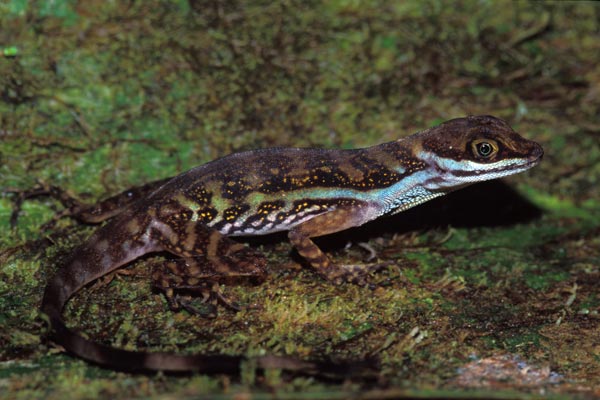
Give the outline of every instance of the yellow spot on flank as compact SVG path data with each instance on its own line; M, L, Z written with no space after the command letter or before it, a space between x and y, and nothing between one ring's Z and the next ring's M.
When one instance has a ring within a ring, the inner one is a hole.
M139 224L137 220L137 219L134 218L127 223L127 229L129 233L134 234L138 233L139 229Z
M107 240L100 240L96 245L96 250L98 250L100 252L104 252L107 250L108 250L109 245Z

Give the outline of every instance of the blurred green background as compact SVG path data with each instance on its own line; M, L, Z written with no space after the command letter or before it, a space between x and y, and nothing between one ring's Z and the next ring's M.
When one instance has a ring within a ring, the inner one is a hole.
M593 2L454 1L293 1L271 2L204 1L45 1L7 0L0 2L0 315L0 398L181 397L204 395L233 396L346 397L353 393L379 398L403 396L443 396L600 395L599 295L597 285L600 275L600 6ZM543 144L546 156L537 168L499 184L478 185L378 225L341 234L322 244L338 260L366 258L359 246L345 247L346 241L367 242L381 257L401 267L372 276L375 288L333 287L303 268L282 236L251 243L270 257L269 278L261 285L223 288L245 307L238 314L223 309L214 321L169 311L163 298L150 287L146 261L129 267L133 273L85 290L70 303L66 318L95 340L128 348L244 354L278 353L301 357L379 358L381 365L376 382L358 378L343 382L325 382L272 370L260 377L248 366L240 378L195 376L131 375L98 368L66 355L42 339L45 328L36 311L45 283L66 255L94 229L65 219L50 231L40 229L62 206L47 197L25 201L15 227L10 222L17 190L31 188L41 181L62 187L91 202L137 184L172 175L231 152L269 146L360 147L393 140L449 119L470 114L490 114L506 119L520 133Z

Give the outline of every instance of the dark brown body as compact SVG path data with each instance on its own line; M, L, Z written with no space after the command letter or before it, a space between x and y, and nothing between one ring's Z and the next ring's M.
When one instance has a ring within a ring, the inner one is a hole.
M155 285L164 291L172 308L182 307L194 311L176 295L177 289L194 289L208 296L215 295L213 284L221 278L262 276L265 259L255 251L232 240L227 236L256 235L285 230L295 248L321 277L334 283L363 282L366 274L381 265L336 266L314 243L311 238L358 226L381 216L398 212L473 182L500 177L528 169L541 160L542 150L538 145L519 136L505 122L488 116L457 119L401 140L359 150L269 149L234 154L195 168L176 177L143 186L109 201L106 212L74 206L76 216L91 222L101 221L104 216L113 218L78 249L49 283L42 302L42 309L50 318L53 340L80 357L105 365L131 370L196 370L206 372L237 372L241 357L180 356L171 354L130 352L99 345L81 337L64 326L61 313L68 299L83 286L145 254L166 251L179 258L164 263L154 272ZM261 366L295 369L326 368L285 358L265 357L258 362ZM130 193L135 193L140 199L133 199Z

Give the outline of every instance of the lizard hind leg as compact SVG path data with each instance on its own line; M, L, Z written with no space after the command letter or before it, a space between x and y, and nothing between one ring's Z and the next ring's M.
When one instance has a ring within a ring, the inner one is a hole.
M245 280L263 280L265 275L264 267L267 261L262 254L240 243L236 242L201 224L195 224L187 230L188 235L193 228L195 243L191 247L190 242L190 237L185 238L186 250L178 243L167 246L166 250L178 257L154 264L152 275L154 286L163 291L171 309L176 310L183 308L192 313L204 316L214 316L218 302L234 310L239 310L238 306L224 296L219 289L219 283L230 283ZM207 313L194 305L197 301L190 294L200 295L200 301L210 309Z
M155 263L152 267L152 274L153 286L163 292L171 310L177 311L183 308L193 314L208 317L216 317L216 306L219 301L235 309L224 297L219 291L218 277L202 255L195 257L172 259ZM202 307L197 305L198 295Z
M16 194L15 206L11 215L11 226L15 227L20 212L22 204L25 200L42 196L48 196L59 201L65 208L57 213L51 220L43 224L40 230L45 231L53 228L58 220L67 217L73 218L83 223L90 224L98 224L121 213L128 207L137 201L144 198L170 180L170 178L166 178L131 188L103 200L99 201L94 204L88 204L82 201L70 192L60 187L40 182L36 187L26 190L11 190L9 191Z
M117 194L100 201L94 204L87 204L80 201L61 188L50 186L49 194L53 197L58 199L66 207L64 214L85 223L95 224L101 222L121 213L128 207L137 201L144 198L170 180L170 178L166 178L148 183L125 190Z

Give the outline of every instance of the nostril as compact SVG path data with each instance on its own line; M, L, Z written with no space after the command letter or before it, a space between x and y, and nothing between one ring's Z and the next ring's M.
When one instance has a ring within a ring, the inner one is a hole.
M542 147L538 144L537 144L535 152L536 154L539 158L543 157L544 153L544 151Z
M533 159L540 159L543 157L544 151L543 149L538 143L532 142L533 146L533 148L530 153L530 157Z

